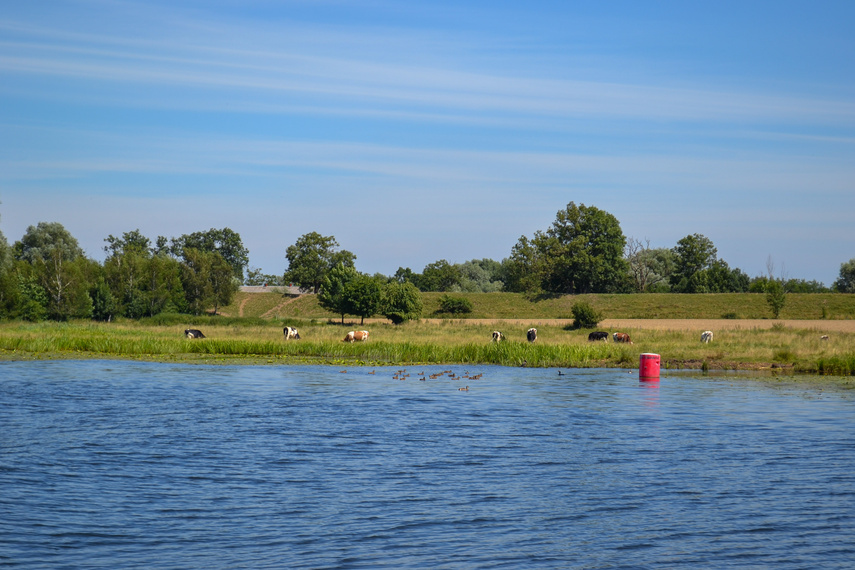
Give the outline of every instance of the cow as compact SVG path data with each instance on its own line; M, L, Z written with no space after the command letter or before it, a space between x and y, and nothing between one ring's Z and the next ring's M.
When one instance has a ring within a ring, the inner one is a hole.
M183 332L188 339L197 339L206 338L204 334L200 330L196 329L187 329Z
M821 341L827 341L829 340L829 336L827 335L822 335L820 338Z
M704 343L708 343L712 341L713 339L713 332L711 331L704 331L701 335L701 342Z
M526 337L528 341L528 342L532 343L536 341L537 335L537 331L535 328L531 328L527 330Z
M505 338L503 334L499 331L493 331L492 334L492 341L495 342L499 342L503 340Z
M601 341L608 342L609 333L602 331L597 331L595 332L591 332L588 337L588 341Z
M285 340L294 339L298 340L301 338L296 328L287 326L283 328Z
M364 341L368 340L369 332L364 330L362 331L352 331L348 332L346 336L343 340L343 342L348 342L352 343L355 341Z
M633 344L631 340L629 334L617 332L613 334L614 342L619 343L624 343Z

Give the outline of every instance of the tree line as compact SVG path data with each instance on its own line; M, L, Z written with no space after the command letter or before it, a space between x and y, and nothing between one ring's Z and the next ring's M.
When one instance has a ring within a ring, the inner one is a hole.
M400 266L393 276L357 272L354 253L340 248L335 237L312 232L302 236L285 250L287 267L281 276L249 268L249 253L238 234L226 227L169 238L158 236L153 242L137 230L105 238L105 259L102 264L86 257L75 238L59 223L40 223L27 229L25 235L11 246L0 232L0 318L19 318L29 320L83 318L110 320L116 316L136 318L167 312L201 314L229 304L241 285L293 285L318 295L320 304L335 314L365 317L381 314L399 323L421 314L420 292L520 292L535 296L592 293L634 293L657 292L688 293L761 292L781 306L786 292L855 292L855 258L841 265L839 279L829 288L818 282L775 276L771 258L767 263L767 274L751 278L719 257L712 240L698 233L685 236L671 248L651 248L649 242L625 237L615 216L592 206L570 202L547 229L519 238L507 258L500 261L484 258L453 264L444 259L426 265L420 273Z

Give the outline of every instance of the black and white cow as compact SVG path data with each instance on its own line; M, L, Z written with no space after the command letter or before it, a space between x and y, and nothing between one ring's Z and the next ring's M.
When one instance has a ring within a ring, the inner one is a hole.
M536 341L537 335L537 331L535 328L531 328L527 330L526 337L528 341L528 342L532 343Z
M503 340L504 340L504 335L499 331L493 331L492 334L492 341L495 342L499 342Z
M588 337L588 341L601 341L608 342L609 334L608 332L600 331L596 331L590 333Z
M199 339L206 338L204 334L200 330L196 329L187 329L183 332L188 339Z
M285 340L294 339L298 340L301 338L296 328L286 326L283 330Z

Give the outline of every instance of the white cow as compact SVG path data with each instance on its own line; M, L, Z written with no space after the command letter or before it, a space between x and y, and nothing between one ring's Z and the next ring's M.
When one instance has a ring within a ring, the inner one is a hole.
M713 332L711 331L704 331L701 335L701 342L704 343L708 343L712 341L713 339Z

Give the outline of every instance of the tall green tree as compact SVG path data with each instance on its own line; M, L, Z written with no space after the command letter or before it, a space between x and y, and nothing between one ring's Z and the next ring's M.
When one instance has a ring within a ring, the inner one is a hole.
M234 276L242 282L245 269L249 264L248 250L243 244L239 234L227 227L222 229L212 228L208 231L185 234L172 240L171 251L176 257L183 257L183 250L190 248L209 253L218 253L231 268Z
M318 301L320 306L333 313L341 315L341 320L344 324L344 318L346 314L351 314L351 307L348 295L348 290L349 284L357 279L359 274L354 267L339 263L326 274L323 284L318 294Z
M371 317L380 311L382 302L383 288L380 282L374 277L363 274L359 274L346 285L344 294L346 301L347 313L355 315L360 317L363 324L366 317Z
M333 236L323 236L316 232L311 232L300 237L295 244L286 248L286 257L288 261L288 267L284 275L284 283L295 283L300 288L319 293L330 270L340 264L346 267L353 267L356 256L347 250L338 250L339 245Z
M570 294L601 292L616 292L627 289L628 267L623 255L626 241L617 219L609 213L592 206L578 205L571 201L566 208L558 212L552 226L544 232L537 231L531 241L522 237L512 252L511 258L518 267L513 271L518 274L527 272L533 275L542 290L549 293Z
M80 247L77 240L66 230L62 224L55 222L40 222L35 226L29 226L22 239L14 244L13 249L15 258L32 263L38 259L49 260L55 251L61 261L70 261L83 256L83 251Z
M441 259L426 266L423 271L419 279L417 284L422 291L429 291L438 292L451 291L460 285L461 275L459 270L456 266L452 265L445 259Z
M211 278L211 259L214 254L198 250L194 248L184 248L183 253L183 260L181 264L181 280L188 309L192 314L199 315L212 305L214 295Z
M384 293L381 309L381 313L395 324L400 324L407 321L419 318L423 310L423 305L419 289L411 282L392 282L387 284Z
M680 293L697 293L708 292L708 276L703 272L710 267L716 260L717 250L710 239L700 234L691 234L678 241L677 245L673 250L676 260L676 267L671 279L672 291Z

